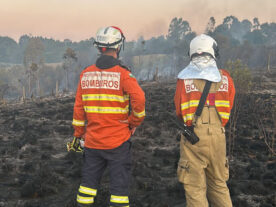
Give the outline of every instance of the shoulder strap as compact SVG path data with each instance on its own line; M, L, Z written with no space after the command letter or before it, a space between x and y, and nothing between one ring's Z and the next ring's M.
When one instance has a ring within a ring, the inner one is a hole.
M199 103L199 104L195 113L196 117L200 117L201 114L209 92L211 85L212 82L211 82L207 80L204 87Z

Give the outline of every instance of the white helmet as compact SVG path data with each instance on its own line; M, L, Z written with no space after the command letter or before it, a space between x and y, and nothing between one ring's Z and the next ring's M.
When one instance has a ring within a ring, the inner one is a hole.
M98 48L101 52L103 48L109 48L118 49L119 47L119 51L121 49L121 45L125 44L124 43L125 38L121 30L117 27L113 26L109 26L109 27L100 28L97 32L95 41L94 42L94 46Z
M191 41L190 46L190 48L189 55L191 59L194 54L202 55L200 54L207 54L211 55L215 59L219 57L217 42L211 37L207 35L203 34L197 36Z

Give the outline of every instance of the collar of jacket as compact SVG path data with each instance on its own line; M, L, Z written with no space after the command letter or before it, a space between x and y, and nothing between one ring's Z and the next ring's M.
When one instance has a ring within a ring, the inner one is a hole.
M96 63L96 67L102 69L106 69L111 68L117 65L120 65L120 60L117 59L112 56L105 55L101 55L97 60Z

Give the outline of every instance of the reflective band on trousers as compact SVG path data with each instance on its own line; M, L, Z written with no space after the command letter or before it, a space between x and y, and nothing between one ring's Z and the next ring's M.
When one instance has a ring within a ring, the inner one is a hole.
M230 115L230 113L224 112L218 112L221 117L221 118L225 119L229 119Z
M85 126L85 121L82 120L78 120L74 119L73 118L72 125L79 126Z
M139 118L146 116L145 115L145 110L141 112L138 113L133 110L134 117L135 116Z
M192 120L193 118L193 114L187 114L183 116L184 123L185 122L189 120Z
M129 203L129 199L128 196L119 196L111 195L111 197L110 202L115 203Z
M79 187L79 192L85 194L89 195L96 196L97 190L95 189L90 188L82 186Z
M83 94L82 96L82 100L85 101L109 101L124 102L128 100L129 100L129 96L128 95L122 96L117 95L103 94Z
M77 202L79 203L86 204L90 204L94 203L94 197L85 197L78 195L77 196Z
M129 106L125 107L126 108L116 107L107 107L91 106L84 106L84 108L85 112L90 113L96 113L113 114L127 114L129 111Z
M192 100L188 102L186 102L181 104L181 110L188 109L190 107L197 107L199 103L199 100Z
M215 103L216 107L230 107L230 102L228 101L220 100L216 100Z

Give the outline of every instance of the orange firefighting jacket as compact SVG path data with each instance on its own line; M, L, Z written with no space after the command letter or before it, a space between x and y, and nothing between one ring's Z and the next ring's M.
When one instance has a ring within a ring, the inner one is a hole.
M96 66L97 63L90 66L81 73L75 101L73 119L72 123L75 129L74 136L79 137L85 136L85 147L97 149L112 149L117 147L130 138L131 134L130 129L141 124L145 116L145 96L137 81L128 69L118 64L112 65L112 67L102 69ZM101 59L105 59L113 61L119 61L110 56ZM121 120L128 120L128 123L122 123ZM129 104L131 104L131 113L130 110Z
M200 100L203 89L199 90L194 83L196 80L189 79L183 80L178 78L177 84L176 91L174 99L176 109L176 113L179 119L183 120L188 127L192 125L193 118ZM222 76L222 80L218 83L218 86L215 92L210 92L208 95L207 100L205 104L212 106L215 106L217 110L223 126L225 126L229 119L234 100L235 92L234 84L232 79L229 74L226 70L219 70Z

